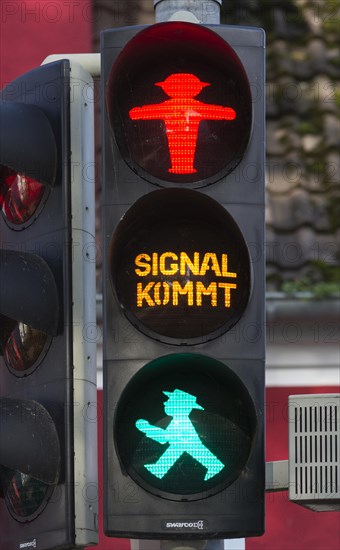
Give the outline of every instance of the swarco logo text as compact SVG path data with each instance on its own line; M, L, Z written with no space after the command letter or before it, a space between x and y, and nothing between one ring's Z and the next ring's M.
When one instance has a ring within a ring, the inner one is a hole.
M37 540L35 539L31 540L33 541L24 542L19 544L19 546L20 550L28 548L37 548Z
M209 527L207 521L203 520L193 521L168 521L168 520L162 522L162 528L168 530L185 530L189 529L193 531L201 530L205 530Z

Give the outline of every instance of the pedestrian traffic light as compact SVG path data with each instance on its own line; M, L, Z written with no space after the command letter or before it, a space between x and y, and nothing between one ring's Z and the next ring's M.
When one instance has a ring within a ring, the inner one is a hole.
M93 86L91 76L75 63L64 60L39 67L9 83L1 92L0 175L0 422L0 550L11 550L22 548L75 548L96 542L97 498L96 442L96 362L94 345L87 336L87 325L95 322L94 222L94 182L88 175L93 163L93 107L89 100Z
M102 33L103 200L104 396L104 507L105 533L110 536L163 539L226 538L261 535L264 529L264 289L264 35L262 29L226 26L204 26L183 22L168 22L149 26L107 30Z

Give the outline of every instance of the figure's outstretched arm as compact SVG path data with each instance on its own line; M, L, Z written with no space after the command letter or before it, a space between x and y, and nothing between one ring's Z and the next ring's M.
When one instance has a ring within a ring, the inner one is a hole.
M151 425L148 421L141 419L140 419L136 421L136 427L148 437L162 444L164 444L168 442L168 438L166 434L166 431L161 428Z
M132 120L151 120L162 119L164 118L164 114L160 108L160 104L150 104L152 105L147 105L140 107L134 107L129 111L129 115Z
M213 105L206 105L202 108L200 106L200 112L202 119L211 120L234 120L236 117L236 112L233 108L229 107L224 107L211 104Z

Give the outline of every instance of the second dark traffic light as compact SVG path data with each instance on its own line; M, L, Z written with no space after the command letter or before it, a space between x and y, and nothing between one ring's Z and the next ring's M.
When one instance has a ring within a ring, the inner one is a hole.
M89 503L84 497L97 487L96 448L96 420L92 418L96 405L96 361L94 344L86 340L86 323L95 322L95 263L85 254L94 248L94 182L83 178L83 169L93 162L93 109L83 98L84 87L89 94L92 78L79 65L63 60L30 71L7 85L1 92L0 175L0 323L0 550L10 550L32 547L41 549L82 547L97 540L96 513L96 498Z
M263 534L264 524L264 122L264 35L260 29L218 26L208 27L187 23L171 22L148 27L109 30L102 34L102 59L104 298L105 531L108 535L153 538L222 538Z

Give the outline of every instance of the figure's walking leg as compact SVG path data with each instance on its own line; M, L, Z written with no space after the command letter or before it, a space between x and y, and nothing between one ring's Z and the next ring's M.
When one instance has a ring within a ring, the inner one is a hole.
M154 464L146 464L145 467L148 471L160 479L162 479L183 453L183 449L175 445L170 445L168 448Z
M223 469L225 465L206 447L202 444L194 449L190 450L190 454L207 469L207 471L204 479L205 481L211 478L217 474Z

